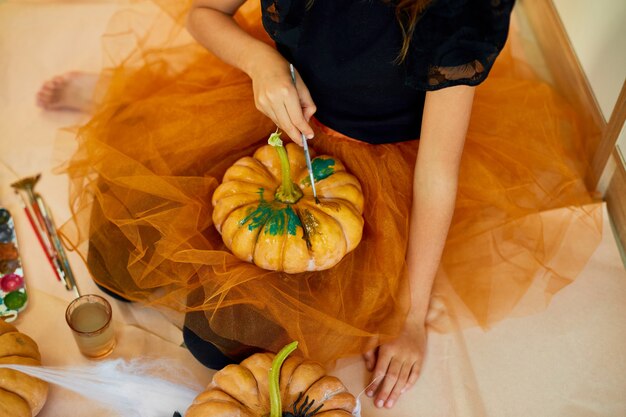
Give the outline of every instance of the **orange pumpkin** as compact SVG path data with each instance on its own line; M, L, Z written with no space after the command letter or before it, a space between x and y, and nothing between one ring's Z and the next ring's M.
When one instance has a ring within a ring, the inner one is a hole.
M0 416L27 417L35 416L39 413L46 401L48 389L48 383L11 369L0 368ZM37 345L31 338L20 332L13 326L0 319L0 364L11 364L37 366L41 366L41 357Z
M237 365L229 365L215 374L206 391L198 395L186 413L185 417L235 417L352 417L356 406L356 399L337 378L327 375L323 367L318 363L293 357L284 360L298 345L295 341L276 355L266 353L253 355Z
M364 202L360 183L354 176L347 172L340 160L323 154L311 160L318 200L314 198L302 148L292 143L283 148L278 132L270 136L270 144L259 148L252 157L243 157L227 170L222 182L213 195L213 221L225 244L237 257L265 269L294 273L328 269L335 265L361 241L364 222L362 216Z

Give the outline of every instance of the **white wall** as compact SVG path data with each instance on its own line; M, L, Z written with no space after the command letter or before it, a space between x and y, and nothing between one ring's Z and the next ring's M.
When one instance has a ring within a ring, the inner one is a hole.
M626 0L553 0L556 8L567 31L577 55L586 74L606 120L608 121L626 76ZM620 147L626 151L626 142Z

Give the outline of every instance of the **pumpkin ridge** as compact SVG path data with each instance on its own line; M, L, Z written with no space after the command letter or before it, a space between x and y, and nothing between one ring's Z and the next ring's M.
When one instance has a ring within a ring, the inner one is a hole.
M317 206L325 207L325 203L327 207L333 204L331 203L342 205L352 211L357 215L361 216L362 214L354 204L350 201L346 199L338 197L326 197L320 200L321 203Z
M326 155L322 155L313 159L311 162L314 180L315 180L316 184L321 181L327 178L331 177L336 173L335 166L337 166L336 159L330 156ZM304 177L299 181L298 186L303 187L311 187L310 177L307 169L307 176Z
M257 396L257 400L260 405L264 406L261 395L261 391L260 389L259 382L254 373L247 365L243 365L243 366L253 377L256 386ZM249 407L244 405L245 407L251 411L254 411Z
M254 159L260 167L262 167L264 171L268 174L269 178L273 179L275 181L280 185L281 179L276 177L271 171L268 167L264 162L263 160L258 159L254 158Z
M358 195L363 196L363 191L359 184L357 184L350 182L344 178L334 179L332 181L320 181L318 192L322 198L342 198L343 195L350 201ZM355 195L350 197L350 190Z
M266 190L261 184L239 181L234 181L231 183L224 183L220 185L220 187L225 184L230 186L242 184L248 184L256 188L254 192L248 191L241 191L231 192L231 194L223 195L219 195L218 198L219 201L212 201L212 206L213 204L215 212L215 208L223 204L222 201L228 199L235 198L241 196L258 198L260 190ZM228 217L234 211L238 208L246 204L245 202L229 211L225 217ZM215 199L218 193L219 187L214 191L212 199Z
M325 394L324 400L323 402L329 401L330 400L337 395L342 393L346 390L342 388L338 388L334 390L329 394L330 393ZM312 388L310 387L308 391L307 389L307 392Z
M271 207L271 215L267 219L267 221L263 224L262 229L263 233L275 236L277 235L280 236L284 235L285 230L287 227L287 221L289 220L286 216L286 212L290 205L283 208L279 208Z
M203 404L218 403L223 404L235 404L240 406L246 410L248 410L252 412L254 412L254 411L244 404L236 399L235 397L231 396L232 400L233 401L222 399L210 399L207 401L200 403L199 402L198 405ZM227 395L231 395L226 393L225 393Z
M257 374L255 374L249 365L249 363L255 363L253 362L246 362L255 356L252 356L247 358L238 365L242 367L248 371L253 377L256 385L257 397L257 401L260 407L265 410L266 407L269 417L269 408L270 404L269 399L269 395L266 400L264 402L263 394L261 388L259 384L259 378L257 378ZM262 353L258 353L257 355L264 355L266 358L270 356L267 352ZM244 404L244 408L245 407L253 413L257 413L249 407ZM269 359L269 360L271 364L271 359ZM268 383L269 386L269 380Z
M362 192L362 188L357 186L355 183L350 183L342 182L338 183L334 181L320 181L319 187L320 189L321 194L322 193L327 190L331 190L335 188L344 187L352 187L356 190L360 192Z
M345 231L343 226L335 217L328 214L319 208L317 203L313 202L304 201L302 205L308 205L310 210L312 209L321 214L331 219L336 224L337 224L342 233L344 241L345 243L346 241L346 252L347 254L348 244L348 239L346 235L346 231ZM311 249L311 253L313 251L312 247Z
M296 372L295 371L306 361L302 361L298 366L294 368L289 378L289 380L285 388L285 391L288 392L291 385L292 380L293 376ZM309 388L305 391L299 394L305 394L311 386L318 382L326 376L327 375L323 375L318 378L318 379L314 381L309 384ZM293 403L289 405L291 406Z
M246 230L245 226L240 224L241 221L236 221L237 225L237 229L232 235L230 241L224 240L225 245L233 252L233 255L237 256L234 251L233 246L239 234ZM232 212L232 213L225 217L225 219L220 229L222 229L227 223L230 217L234 216L236 210ZM254 206L255 203L251 203L241 207L237 210L245 209L246 206ZM254 244L255 246L258 238L258 232L255 238ZM248 260L251 262L253 260Z
M282 239L280 251L281 255L280 264L279 262L280 268L284 270L285 257L286 255L287 241L289 237L288 227L288 223L289 219L287 218L284 228L286 232L286 233L282 234L284 235ZM286 214L285 212L285 216L289 216Z
M332 217L340 224L346 243L346 254L352 251L356 246L355 244L353 247L353 243L349 236L349 232L345 227L343 222L339 220L334 215L326 213ZM330 200L340 200L335 203L343 206L344 209L349 211L353 214L355 218L362 218L362 214L350 201L340 198ZM345 219L346 216L342 216L341 219ZM360 238L356 241L360 241Z
M5 322L4 320L0 319L0 336L3 336L4 334L17 331L15 327L14 326L10 324Z
M271 218L277 215L282 212L282 211L292 206L288 204L285 204L285 208L276 209L272 207L270 207L270 213L264 221L257 226L258 230L255 236L254 244L254 248L251 254L253 262L256 257L255 253L257 245L262 233L266 233L265 230L266 227ZM282 238L282 244L281 253L283 252L286 244L287 237ZM281 259L280 265L282 265L284 260L284 255ZM270 206L276 202L266 203ZM241 225L242 228L245 227L246 222ZM284 226L286 229L288 226L286 223ZM248 225L248 230L250 230L249 227ZM235 235L232 240L234 240ZM255 203L250 204L254 205Z
M5 390L0 387L0 398L7 400L12 400L16 402L12 404L0 402L0 411L2 411L3 406L13 412L20 412L20 414L14 415L13 413L12 417L31 417L32 413L30 406L27 401L18 395L13 392ZM16 407L16 403L18 404Z
M33 365L39 365L41 361L40 359L32 357L20 355L6 355L8 356L4 356L0 357L0 364L15 364L15 362L11 362L8 360L15 359L20 359L28 361L34 361ZM7 368L2 368L5 369L9 369Z
M29 409L31 408L30 403L26 399L16 392L12 391L7 390L9 389L2 388L0 385L0 391L6 392L6 393L15 395L16 397L25 402ZM26 374L21 374L24 375Z
M21 338L25 340L27 346L24 347L24 350L29 353L34 353L36 356L29 357L41 361L41 355L39 351L36 343L33 339L26 335L18 331L14 331L5 333L0 336L0 341L6 342L13 341L19 345L23 345L17 341L17 338ZM22 356L21 354L16 356ZM25 358L29 358L28 356Z
M263 184L247 181L234 180L226 182L219 185L218 188L223 185L227 185L232 186L232 183L238 183L249 184L256 187L257 191L254 194L259 194L259 190L265 190ZM247 192L241 192L237 192L226 196L220 196L220 199L241 195L241 194L250 195L254 193ZM236 208L232 209L225 218L229 216L232 212L236 210ZM219 203L212 201L212 205L215 207ZM216 189L213 193L214 197ZM215 198L212 196L212 200Z
M257 170L258 167L261 172L259 174L265 173L269 179L277 180L279 182L281 181L276 179L276 178L273 174L263 162L253 156L246 156L237 161L233 166L236 165L249 168L252 170ZM250 161L250 164L246 163Z
M17 330L13 330L15 331L10 331L0 335L0 339L9 336L7 335L15 334L23 337L27 339L32 342L34 342L34 340L28 336L23 333L22 333Z
M272 188L276 186L276 178L272 175L266 176L249 166L245 165L234 165L227 170L221 183L218 187L224 184L228 184L235 181L255 185L259 187L269 187L270 184ZM252 171L256 176L251 175L241 176L242 172L234 172L230 170L235 167L236 167L242 171L245 169ZM267 171L265 167L262 168Z
M257 395L257 401L261 404L259 397L259 391L260 393L258 381L253 372L245 365L240 365L242 364L236 365L232 364L222 369L225 369L232 366L238 366L246 370L254 381L256 387ZM217 388L234 399L238 392L230 392L225 389L219 385L216 385ZM253 409L242 402L238 400L235 401L242 405L245 409L250 411L250 412L254 413ZM233 402L224 401L224 403L231 403Z
M225 222L233 213L239 209L248 205L255 204L255 201L250 202L249 200L255 197L250 193L240 193L244 194L248 197L242 201L238 202L236 206L231 207L231 209L225 214L221 216L223 218L214 219L214 215L222 214L217 211L218 206L215 206L211 215L212 219L214 222L214 226L220 230ZM233 198L235 200L241 200L241 198L235 195L235 196L224 197L221 201L222 202L229 198ZM219 208L221 209L224 205L222 204Z
M269 165L272 161L266 158L268 155L261 155L257 156L257 152L252 156L255 160L257 162L268 172L270 177L274 179L280 187L282 180L282 174L280 170L280 163L278 170L278 175L274 175L274 174L270 168ZM288 157L290 156L289 148L286 146L284 147ZM272 152L275 152L275 149L272 149ZM273 145L268 145L273 148ZM280 162L280 157L279 160Z
M324 378L327 375L324 375L319 378L313 382L309 384L309 387L304 391L299 393L298 396L295 401L291 404L288 406L293 408L300 400L306 397L308 398L307 394L311 387ZM318 412L323 410L324 403L325 402L321 401L320 402L316 407L320 407L319 408ZM289 384L288 383L287 388L289 388ZM296 416L294 417L298 417L300 416Z
M280 175L278 177L273 174L267 165L266 165L264 160L258 160L259 164L264 168L269 175L278 185L277 187L280 187L282 180L282 179Z
M236 209L242 208L248 205L256 207L245 217L238 222L242 227L250 221L255 219L255 217L250 217L258 210L267 210L267 212L260 217L255 228L259 228L263 232L268 223L276 216L281 216L283 224L282 227L282 231L287 230L287 234L295 235L295 229L292 234L290 230L290 222L293 216L290 215L288 211L292 211L297 218L294 208L294 204L284 203L277 200L269 201L265 200L262 195L264 191L263 189L259 189L260 200L257 202L243 204ZM299 217L297 219L301 227L301 221ZM249 224L248 229L252 231ZM278 232L274 234L284 234ZM270 234L274 235L270 230ZM298 225L293 225L297 228Z
M263 184L259 182L254 182L246 180L240 179L233 179L222 183L223 184L230 184L234 182L238 182L248 184L254 185L258 187L259 188L263 188Z
M35 399L31 399L31 401L21 395L13 390L9 391L10 387L2 384L3 378L0 377L0 389L7 392L12 393L20 398L26 402L31 410L36 409L36 403ZM15 370L8 368L0 369L0 376L3 372L1 371L8 371L7 373L11 373L18 374L20 378L24 378L28 381L33 381L45 383L39 379ZM32 394L32 391L30 392L20 389L22 391L28 394ZM46 393L47 391L47 385L46 387Z
M254 242L254 247L251 254L252 260L254 262L255 255L256 249L257 243L258 245L259 238L263 230L262 227L259 227L259 230L255 237ZM266 224L263 224L263 228L264 226Z
M254 223L256 218L256 227L251 224L247 226L249 231L253 231L253 229L259 229L259 234L271 216L274 214L275 210L271 207L271 203L270 203L263 199L262 192L263 194L264 189L259 189L260 199L258 202L246 204L252 206L256 206L243 218L237 222L243 227L250 222ZM253 216L258 210L262 211L258 214L262 217L255 217ZM263 213L262 210L267 210L267 213ZM242 209L243 207L246 205L242 205Z
M300 205L294 210L300 222L303 232L303 237L301 237L305 240L309 256L312 256L312 246L308 229L305 225L305 221L304 223L303 218L304 217L300 209Z

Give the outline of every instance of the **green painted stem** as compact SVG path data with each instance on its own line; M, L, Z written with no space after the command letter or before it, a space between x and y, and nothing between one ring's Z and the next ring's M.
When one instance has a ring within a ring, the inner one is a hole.
M288 156L280 138L280 133L273 133L268 140L268 143L273 146L276 150L280 159L282 183L275 192L275 199L283 203L290 204L294 204L304 195L298 186L292 182L290 171L290 166Z
M274 358L269 374L269 384L270 406L270 417L282 417L282 405L280 395L280 386L279 382L280 370L284 361L293 351L297 349L298 342L294 341L282 349Z

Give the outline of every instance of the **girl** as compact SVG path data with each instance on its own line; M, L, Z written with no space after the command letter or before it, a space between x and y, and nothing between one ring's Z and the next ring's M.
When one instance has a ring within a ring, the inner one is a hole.
M90 122L79 131L79 148L67 169L74 183L73 205L80 235L67 226L64 233L75 243L89 239L88 261L96 282L120 296L186 311L184 337L194 356L209 366L221 366L219 354L236 361L256 349L276 350L288 340L298 339L304 355L326 362L361 352L374 381L368 393L379 407L393 407L399 396L417 381L426 347L426 318L432 295L443 301L449 317L461 310L477 324L487 326L507 315L538 278L546 285L546 293L553 293L574 277L594 248L564 239L560 228L543 232L540 210L590 202L577 162L575 117L549 90L537 83L501 76L476 94L475 87L486 79L507 37L512 0L411 0L393 1L261 0L260 17L257 3L243 5L244 0L195 0L185 15L189 32L212 56L194 46L159 39L158 48L147 47L156 34L170 34L161 22L138 43L139 48L106 74L106 93ZM317 153L335 155L361 182L366 203L364 236L359 246L331 270L291 275L263 270L232 257L211 223L211 195L227 168L240 157L252 154L277 126L299 145L303 133ZM578 251L577 262L559 265L557 247ZM180 23L183 13L177 7L161 1L165 11ZM288 64L297 68L294 87Z
M256 108L268 117L297 143L301 144L301 134L312 140L315 135L310 123L314 113L322 124L350 137L367 143L380 144L421 138L414 175L406 175L398 181L413 185L413 194L409 217L406 273L410 289L410 306L406 320L396 338L364 353L367 368L373 371L374 382L368 395L377 391L376 405L392 407L401 393L415 383L419 374L426 340L425 321L433 281L437 270L454 208L460 159L471 112L475 84L485 77L497 51L504 45L512 2L506 2L490 10L485 10L482 18L464 23L474 26L491 42L468 62L466 57L448 57L448 68L431 68L438 75L445 71L451 75L427 93L408 85L404 65L410 48L438 48L442 45L419 45L427 40L415 35L415 29L429 1L409 1L394 7L383 2L292 2L262 1L263 21L266 29L277 43L278 50L254 38L239 27L232 17L242 4L243 0L195 0L189 17L188 27L192 35L204 46L221 59L245 72L251 78ZM289 71L289 61L300 70L293 88ZM461 11L455 20L470 19L476 11ZM459 55L475 51L445 51ZM492 60L483 64L475 63L475 59ZM428 30L445 30L434 25ZM435 81L435 74L423 75ZM306 86L310 83L314 99ZM458 7L473 8L456 2Z

